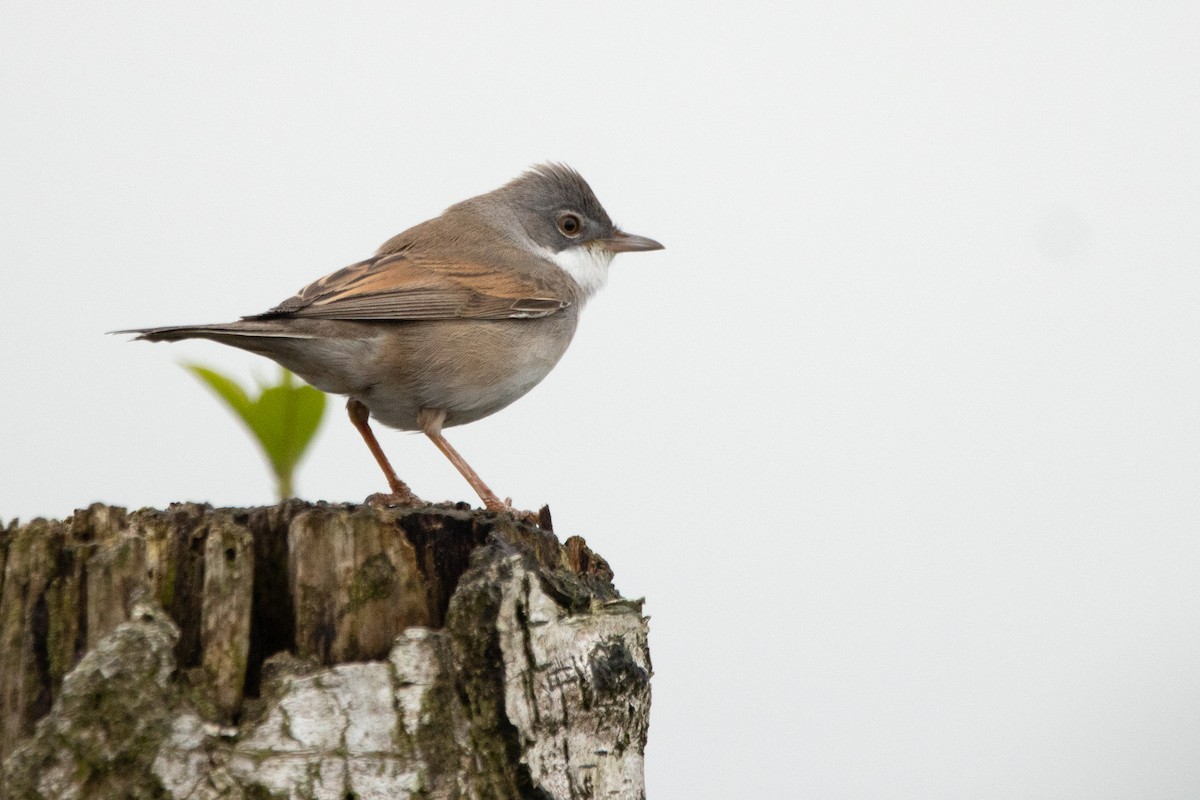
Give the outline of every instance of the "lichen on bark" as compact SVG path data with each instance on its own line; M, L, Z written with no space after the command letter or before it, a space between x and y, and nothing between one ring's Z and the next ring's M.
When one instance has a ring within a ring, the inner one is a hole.
M189 504L134 512L96 505L63 522L43 521L5 527L0 555L0 657L1 757L6 757L0 797L329 798L641 798L642 758L648 717L650 664L640 603L618 597L607 565L576 536L561 545L551 532L500 515L448 506L395 510L292 502L260 509L217 509Z
M6 791L11 798L168 798L150 766L169 730L175 697L170 678L176 665L172 653L179 631L157 606L137 605L129 619L100 641L67 676L51 712L37 724L36 732L5 761Z

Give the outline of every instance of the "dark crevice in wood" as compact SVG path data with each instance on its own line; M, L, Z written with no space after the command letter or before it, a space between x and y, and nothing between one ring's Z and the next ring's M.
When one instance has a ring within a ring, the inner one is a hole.
M32 641L31 649L37 684L36 694L28 706L27 718L30 722L40 718L50 711L53 697L50 664L49 639L50 615L44 589L39 594L31 610L30 619L30 634Z
M461 576L469 566L471 553L486 540L489 530L478 525L474 519L459 519L446 515L416 513L398 519L396 523L416 552L416 563L425 580L427 602L430 614L430 627L439 628L444 625L449 603Z
M295 610L288 579L288 552L287 529L294 515L294 502L280 506L278 515L273 514L274 508L260 508L235 516L235 520L244 525L251 531L254 541L254 565L249 648L244 692L249 697L258 697L261 692L263 662L277 652L295 650Z
M164 608L179 627L180 635L175 654L179 668L192 668L201 664L201 601L204 578L204 544L207 531L198 517L186 509L174 508L171 512L174 533L172 566L174 570L167 596L163 603Z
M72 663L77 662L85 653L87 648L88 628L88 561L86 558L81 560L79 575L79 598L77 612L76 634L72 650Z

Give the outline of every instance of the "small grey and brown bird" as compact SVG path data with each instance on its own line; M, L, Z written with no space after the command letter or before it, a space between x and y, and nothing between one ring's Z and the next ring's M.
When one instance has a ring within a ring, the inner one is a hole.
M323 391L348 396L348 413L388 480L393 504L418 504L420 500L394 472L369 426L369 417L395 429L423 431L448 458L492 511L508 508L444 438L442 428L479 420L509 405L541 381L562 357L574 334L582 305L605 284L610 262L616 253L662 249L658 242L618 230L582 176L564 165L539 165L499 189L453 205L442 214L392 237L372 257L319 279L269 311L226 324L172 326L122 331L152 342L204 338L269 357Z

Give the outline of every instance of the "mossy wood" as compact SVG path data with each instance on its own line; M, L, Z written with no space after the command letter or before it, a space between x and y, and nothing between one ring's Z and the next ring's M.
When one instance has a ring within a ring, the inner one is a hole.
M64 521L36 520L4 529L0 561L0 798L467 798L643 798L642 764L650 700L646 621L637 602L618 597L608 565L575 536L560 544L552 532L500 515L439 506L404 511L290 501L270 508L220 509L190 504L134 512L96 504Z

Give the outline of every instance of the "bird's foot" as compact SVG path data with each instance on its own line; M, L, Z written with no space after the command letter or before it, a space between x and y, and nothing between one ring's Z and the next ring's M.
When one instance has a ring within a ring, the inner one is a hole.
M365 499L365 504L380 508L399 507L409 508L427 505L427 503L412 492L375 493Z
M506 514L521 522L537 526L548 532L553 532L553 525L548 504L544 505L536 512L514 508L511 498L506 498L504 502L494 501L485 501L485 506L488 511Z

